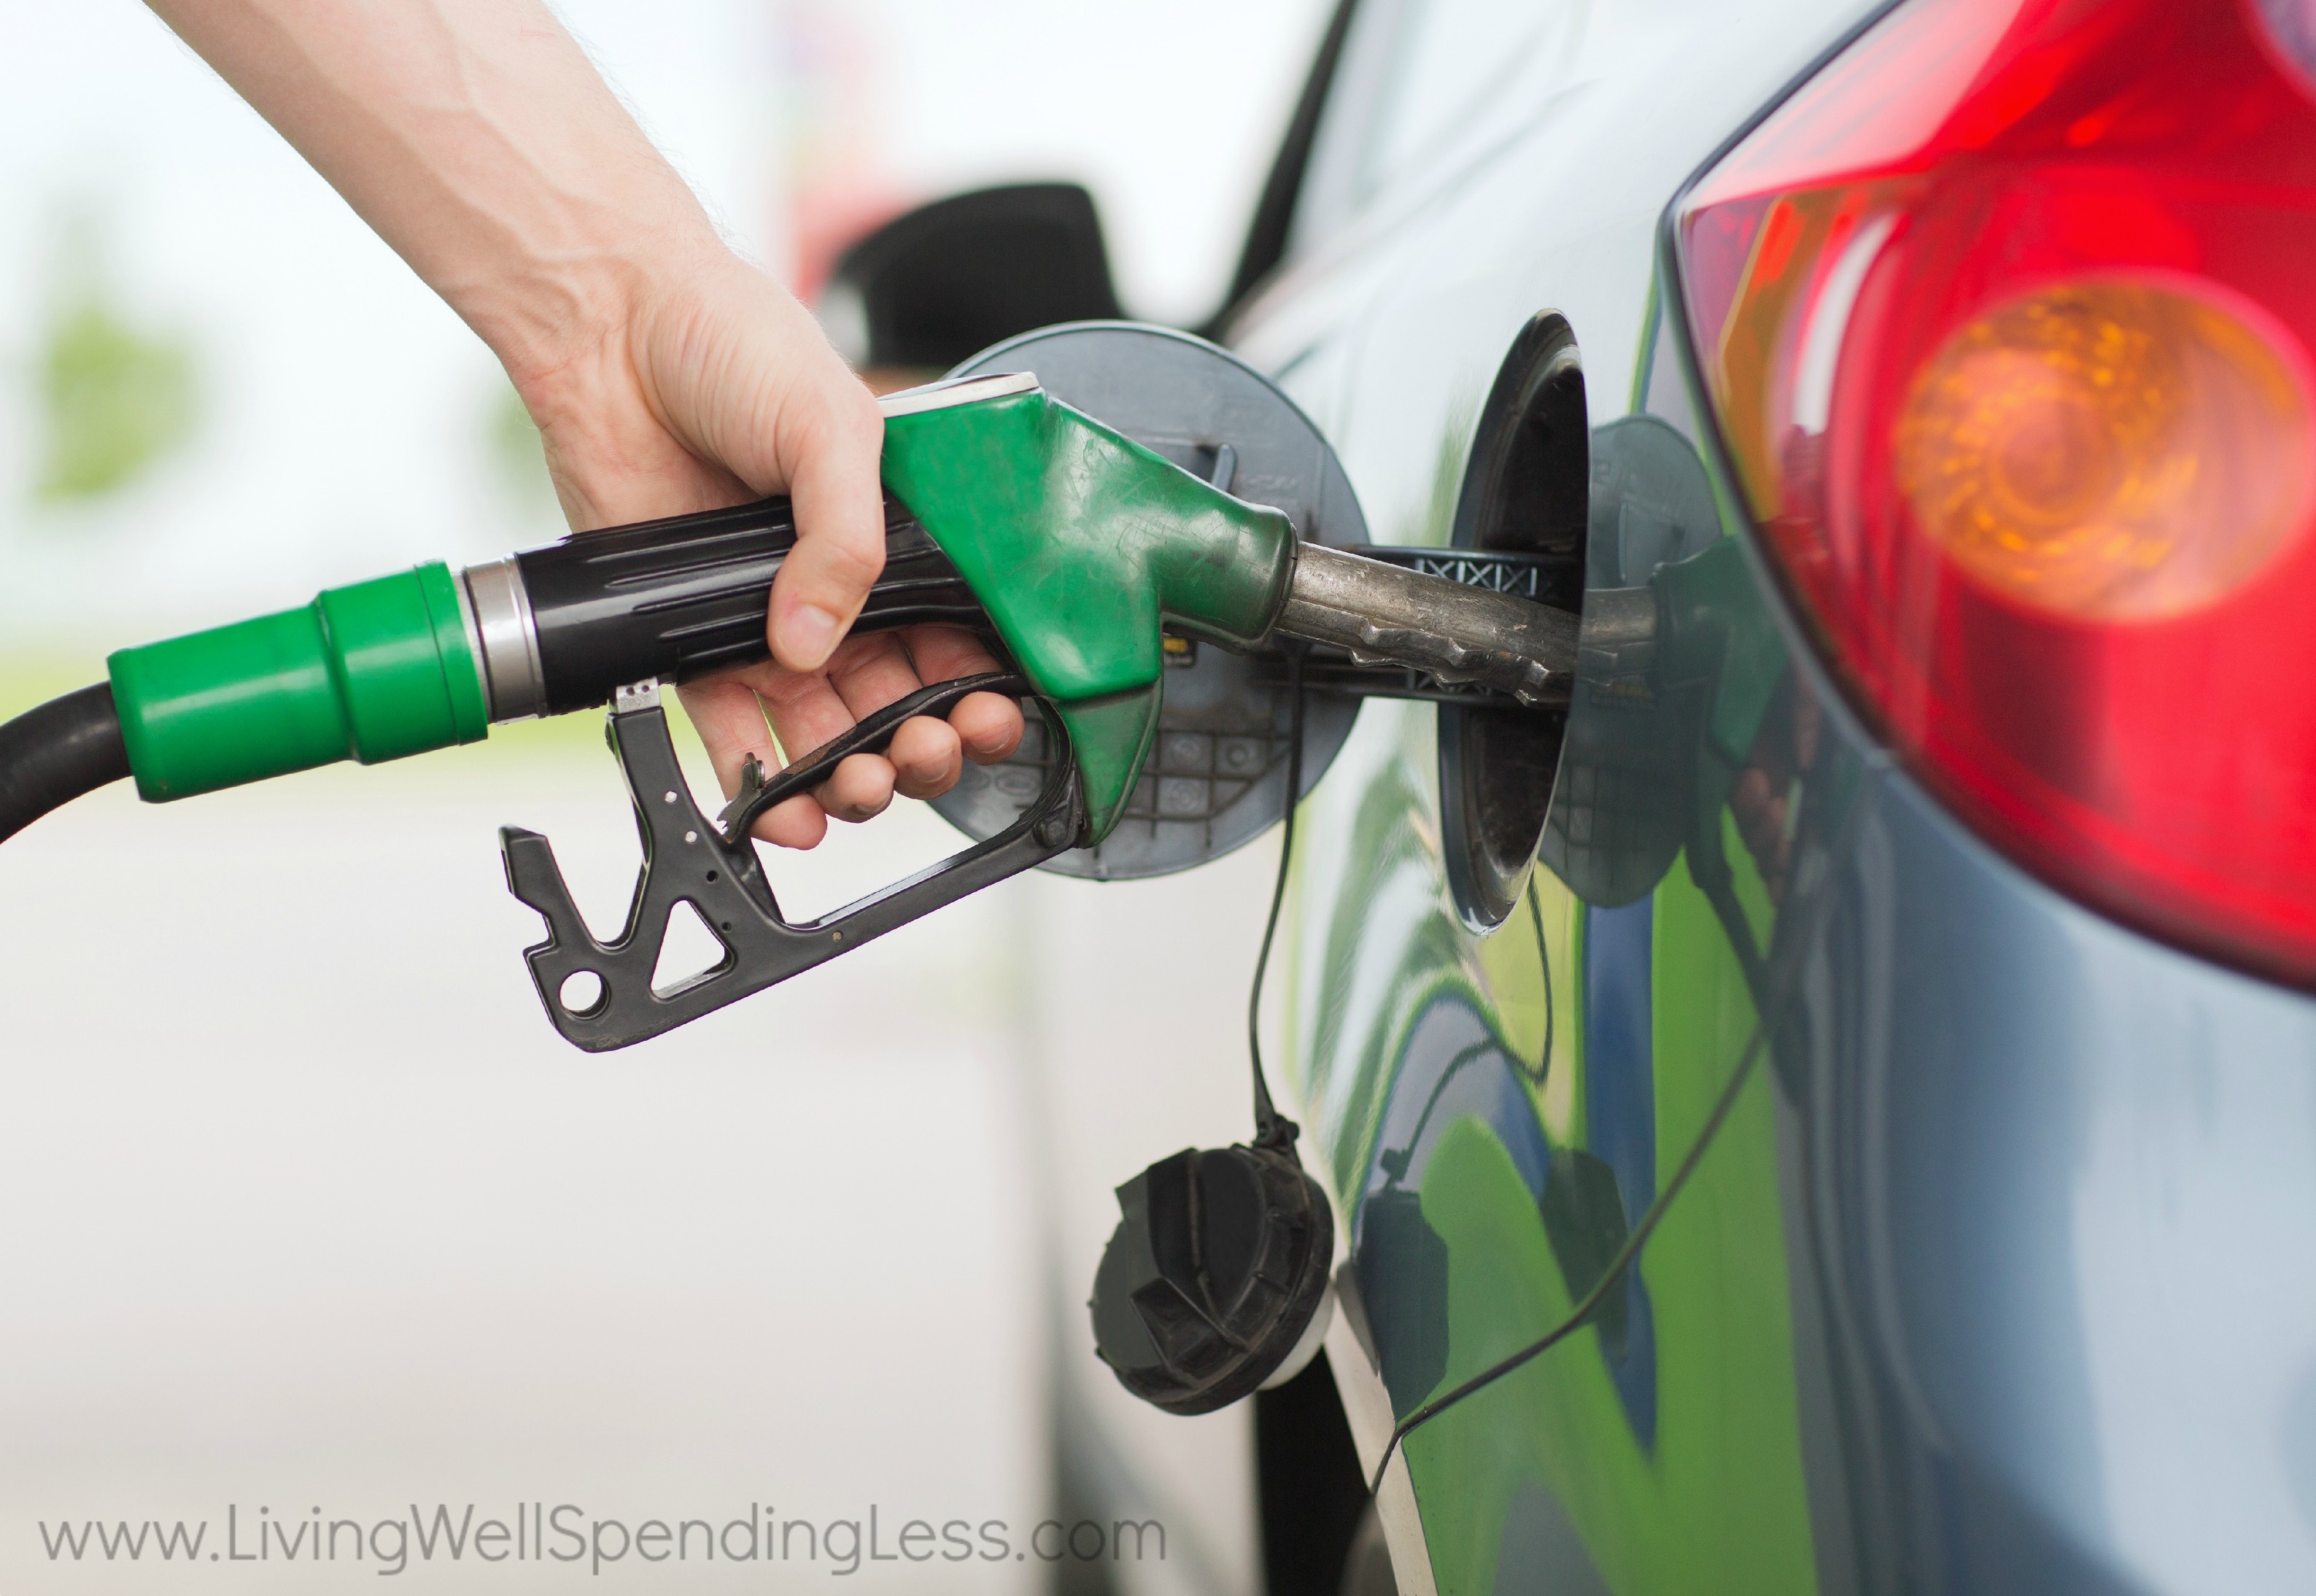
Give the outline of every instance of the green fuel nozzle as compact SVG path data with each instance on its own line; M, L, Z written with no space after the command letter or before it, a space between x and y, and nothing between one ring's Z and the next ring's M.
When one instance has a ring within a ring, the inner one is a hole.
M883 469L889 488L886 566L857 624L870 630L945 620L987 633L1063 723L1082 788L1089 843L1109 832L1139 776L1157 724L1167 634L1252 650L1276 630L1538 700L1573 662L1574 617L1332 549L1302 546L1282 512L1231 496L1047 394L1027 374L976 379L904 394L889 403ZM603 707L620 685L653 679L675 682L766 656L763 619L771 581L797 537L787 500L581 535L454 575L441 564L325 592L305 607L115 653L109 675L139 796L163 802L346 759L372 763L483 738L490 723Z
M525 955L550 1018L566 1038L590 1051L628 1045L783 979L995 880L1108 838L1143 788L1161 718L1171 638L1262 656L1295 638L1320 646L1329 692L1359 691L1359 672L1382 672L1376 692L1419 697L1465 691L1528 705L1566 702L1576 660L1576 616L1398 557L1417 551L1333 549L1303 539L1287 512L1225 492L1233 450L1216 444L1214 482L1049 396L1031 374L971 376L886 399L886 560L855 629L945 623L976 629L1006 664L996 674L930 685L769 777L751 765L741 793L713 819L698 809L678 767L660 704L659 687L765 657L768 593L797 534L786 499L587 534L456 572L441 564L325 592L306 606L114 654L109 677L24 736L53 746L11 775L10 727L0 727L0 834L127 768L146 800L168 801L347 759L370 764L482 738L492 723L609 706L609 736L635 798L646 861L625 929L606 942L578 914L545 837L514 827L501 834L511 889L547 920L549 937ZM783 919L748 834L754 817L791 794L813 789L851 753L882 751L908 716L942 713L975 690L1021 698L1041 723L1044 753L1015 816L949 860L836 914L803 924ZM651 985L670 913L688 903L726 946L721 964L667 991ZM1198 343L1191 355L1260 385L1220 352ZM1264 403L1308 428L1283 397L1261 384ZM1314 432L1317 463L1341 476Z
M764 620L771 581L797 539L788 501L780 500L578 536L455 574L440 564L324 593L305 607L115 653L108 673L139 796L164 802L347 759L368 764L483 738L490 723L603 707L625 683L684 680L767 656ZM887 563L856 626L865 630L944 621L984 631L1061 719L1083 785L1090 842L1106 834L1132 788L1156 723L1164 629L1245 649L1261 641L1281 604L1295 562L1295 531L1280 512L1230 497L1043 393L1027 374L978 379L901 395L886 406Z
M765 614L772 579L797 539L789 502L779 497L744 506L587 534L455 573L441 564L325 592L300 608L118 652L109 659L110 687L139 796L164 802L348 759L370 764L482 738L490 724L605 706L620 685L655 678L675 682L766 657ZM869 629L936 621L988 627L972 592L913 516L887 501L886 566L860 622ZM1007 379L937 389L947 409L1034 379Z

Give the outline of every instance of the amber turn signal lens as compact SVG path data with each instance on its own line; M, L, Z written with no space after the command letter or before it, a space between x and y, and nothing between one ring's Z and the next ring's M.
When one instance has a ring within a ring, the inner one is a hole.
M2306 528L2312 477L2310 406L2302 384L2271 344L2241 318L2204 299L2146 281L2098 280L2052 286L2009 302L1955 332L1921 369L1902 406L1894 441L1898 483L1924 532L1975 580L2031 607L2087 620L2149 621L2197 611L2248 581Z

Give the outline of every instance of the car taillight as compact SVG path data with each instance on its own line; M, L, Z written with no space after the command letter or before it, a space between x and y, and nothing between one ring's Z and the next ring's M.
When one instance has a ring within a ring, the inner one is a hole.
M2306 67L2314 0L1909 0L1804 84L1690 190L1673 220L1682 302L1727 460L1769 553L1857 698L1920 775L1986 836L2044 877L2152 931L2303 982L2316 978L2316 78Z

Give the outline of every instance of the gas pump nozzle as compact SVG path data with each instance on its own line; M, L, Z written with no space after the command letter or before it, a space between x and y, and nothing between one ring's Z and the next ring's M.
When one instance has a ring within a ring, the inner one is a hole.
M548 937L525 954L549 1019L572 1043L591 1051L628 1046L778 982L984 886L1109 834L1141 780L1158 725L1168 636L1254 653L1306 638L1525 705L1565 700L1576 665L1576 617L1522 599L1300 540L1287 513L1232 495L1047 394L1028 372L971 377L886 399L887 565L857 625L868 629L942 621L978 629L1008 665L1001 673L928 686L769 779L761 773L714 819L698 810L679 770L660 704L660 686L763 656L766 595L797 534L786 500L583 535L454 574L441 564L324 593L306 607L114 654L110 694L139 796L162 802L349 758L370 763L481 738L492 723L609 705L608 736L632 791L645 860L626 926L607 941L588 932L543 836L512 826L501 833L510 888L547 920ZM1015 822L931 869L826 917L798 924L782 917L748 833L755 817L856 752L883 750L909 715L942 712L977 690L1027 700L1059 753ZM726 949L719 964L669 991L651 985L670 912L688 903Z

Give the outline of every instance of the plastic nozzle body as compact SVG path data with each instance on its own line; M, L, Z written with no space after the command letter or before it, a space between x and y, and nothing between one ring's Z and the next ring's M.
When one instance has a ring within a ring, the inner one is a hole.
M107 662L129 764L141 798L167 801L349 759L370 764L483 738L491 718L454 576L436 562L405 573L324 592L304 607L117 652Z
M1285 597L1295 560L1296 531L1281 511L1233 498L1098 422L1036 390L887 421L883 459L884 477L963 575L1014 660L1064 720L1083 785L1091 840L1105 837L1125 810L1157 730L1165 629L1250 648L1267 634Z

